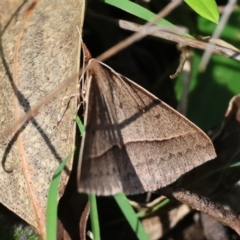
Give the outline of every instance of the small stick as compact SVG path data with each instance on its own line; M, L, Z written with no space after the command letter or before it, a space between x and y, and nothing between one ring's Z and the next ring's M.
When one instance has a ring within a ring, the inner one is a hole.
M220 204L213 202L207 198L202 196L200 196L187 190L180 188L176 188L174 189L169 187L165 187L167 188L161 189L161 193L162 193L167 196L172 197L176 199L181 202L186 204L192 208L207 214L217 220L223 224L228 226L235 230L240 236L240 220L239 216L235 213L233 211L224 209Z
M150 35L164 39L175 42L179 43L179 44L191 46L191 47L204 50L209 49L211 49L214 53L228 57L240 61L240 50L231 46L228 44L225 46L220 40L220 44L216 43L215 45L211 45L208 43L204 41L200 41L196 39L180 35L178 35L183 33L179 30L176 34L176 28L171 29L171 27L165 28L164 28L157 26L151 26L148 35ZM130 22L123 20L119 20L119 26L123 28L124 29L134 31L142 31L143 26L135 23Z

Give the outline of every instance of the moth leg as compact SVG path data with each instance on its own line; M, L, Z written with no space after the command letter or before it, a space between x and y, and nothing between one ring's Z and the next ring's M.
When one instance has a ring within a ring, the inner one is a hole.
M70 102L72 98L77 97L78 99L77 108L77 112L81 104L80 101L80 94L78 93L74 93L76 94L67 95L69 96L64 96L61 101L61 109L59 114L58 115L57 126L60 123L64 116L64 115L68 108ZM66 102L67 100L67 104Z
M76 110L74 109L75 112L79 112L78 111L82 103L81 100L82 92L84 88L84 72L80 77L79 82L76 87L76 93L68 95L63 97L61 103L61 107L60 114L58 114L57 126L60 123L63 118L65 113L68 108L70 101L72 98L77 97L77 106ZM65 104L65 101L68 100L67 104Z

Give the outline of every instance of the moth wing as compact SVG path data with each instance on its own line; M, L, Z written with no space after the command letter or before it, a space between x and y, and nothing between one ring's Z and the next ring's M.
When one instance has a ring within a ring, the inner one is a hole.
M96 64L91 71L92 73L92 79L88 82L86 102L88 107L85 118L86 132L80 156L82 162L79 186L79 190L100 195L110 195L122 192L129 194L135 194L147 191L152 191L165 186L173 182L183 174L195 167L215 157L215 151L209 138L196 126L180 114L140 86L109 68Z

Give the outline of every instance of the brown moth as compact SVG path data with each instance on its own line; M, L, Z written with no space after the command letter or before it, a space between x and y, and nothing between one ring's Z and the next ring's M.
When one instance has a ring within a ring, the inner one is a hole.
M94 59L90 59L90 53L86 61L86 77L83 88L85 93L82 95L85 107L84 119L85 131L83 135L79 158L78 175L78 188L79 192L93 193L99 195L113 195L122 192L129 194L136 194L144 192L150 192L165 186L173 182L183 174L197 166L207 161L216 157L215 151L211 141L205 133L183 116L153 95L143 88L127 78L116 72L108 66Z

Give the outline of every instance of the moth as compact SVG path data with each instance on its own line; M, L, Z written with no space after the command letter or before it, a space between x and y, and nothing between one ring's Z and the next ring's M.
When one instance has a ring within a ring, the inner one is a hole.
M81 147L79 157L78 172L77 179L79 192L92 193L99 195L113 195L122 192L126 194L138 194L144 192L151 192L172 183L185 173L207 161L216 157L215 151L211 141L206 134L186 118L149 92L129 79L116 72L108 66L92 58L85 47L86 60L85 62L86 76L83 87L84 91L82 95L85 107L84 118L85 131L83 134Z

